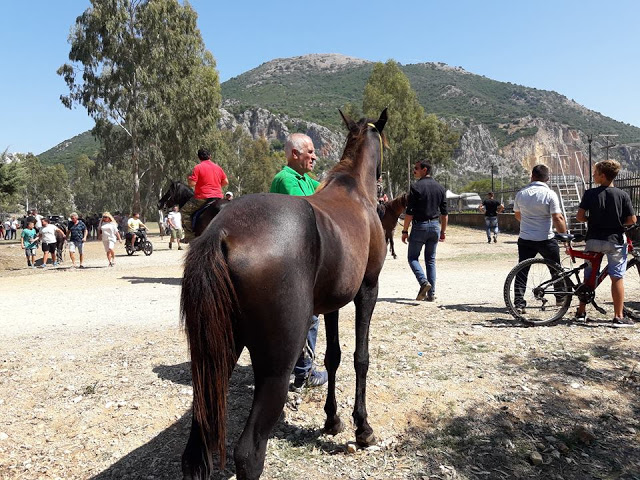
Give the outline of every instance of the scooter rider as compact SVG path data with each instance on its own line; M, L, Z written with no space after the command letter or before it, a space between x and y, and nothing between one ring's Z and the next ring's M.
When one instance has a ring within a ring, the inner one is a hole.
M140 214L136 211L131 218L129 218L127 223L128 229L127 236L127 240L130 241L130 245L133 250L135 241L138 234L138 230L142 228L147 229L146 225L140 220Z

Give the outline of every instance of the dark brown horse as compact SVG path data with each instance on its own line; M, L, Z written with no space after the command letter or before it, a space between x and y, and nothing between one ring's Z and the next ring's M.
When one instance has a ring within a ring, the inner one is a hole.
M167 192L159 199L157 206L159 210L169 211L175 204L181 208L194 194L193 190L183 183L173 180ZM192 216L192 223L194 226L194 235L199 237L211 221L230 200L223 198L220 199L215 199L205 205L197 212Z
M393 234L399 218L402 213L406 210L407 204L407 194L403 194L384 204L384 212L381 218L382 225L384 230L386 244L390 245L391 253L395 260L397 257L394 248Z
M267 194L248 195L234 201L220 212L201 236L193 241L186 259L182 287L181 308L190 347L194 395L192 429L182 460L184 479L207 479L212 466L212 454L217 451L223 466L225 461L225 420L229 377L243 348L249 349L255 380L254 398L250 414L234 453L237 479L257 479L262 474L268 437L281 414L287 395L290 373L303 347L313 314L324 314L327 343L325 362L329 378L324 430L330 434L336 434L345 428L337 413L336 373L341 357L338 329L338 309L354 300L356 313L356 349L354 357L356 389L353 417L356 427L356 442L364 447L376 442L375 436L367 421L366 398L366 378L369 362L369 324L378 295L378 279L386 254L383 230L376 212L376 181L382 160L383 131L387 118L385 109L377 121L362 120L357 123L343 116L349 131L342 159L329 173L314 195L307 197Z

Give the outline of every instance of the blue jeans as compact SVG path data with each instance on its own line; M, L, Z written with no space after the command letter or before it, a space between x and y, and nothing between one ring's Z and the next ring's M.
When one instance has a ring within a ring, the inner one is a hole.
M408 259L410 267L420 285L429 282L431 285L430 293L435 294L436 286L436 251L440 235L440 224L437 218L429 221L413 223L408 245ZM419 256L424 245L424 256L426 268L426 277L419 261Z
M311 326L307 334L305 345L295 365L293 373L296 378L306 378L311 372L315 356L315 352L319 322L319 318L314 315L311 318Z
M499 232L498 227L498 217L496 216L485 216L486 231L487 237L490 241L492 231L493 229L493 234L497 236Z

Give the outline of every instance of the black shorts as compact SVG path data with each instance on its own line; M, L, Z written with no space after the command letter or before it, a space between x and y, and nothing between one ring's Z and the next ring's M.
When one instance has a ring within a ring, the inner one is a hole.
M56 252L56 249L57 243L42 243L42 248L43 252L48 252L52 254Z

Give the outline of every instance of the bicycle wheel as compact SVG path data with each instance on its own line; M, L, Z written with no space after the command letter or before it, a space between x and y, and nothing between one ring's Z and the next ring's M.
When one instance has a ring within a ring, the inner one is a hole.
M547 325L563 317L570 305L573 293L572 283L559 264L542 258L533 258L524 261L515 266L507 276L504 286L504 299L508 310L515 318L532 325Z
M640 320L640 262L638 258L633 258L628 261L626 273L624 279L624 306L623 310L626 316L635 320Z

